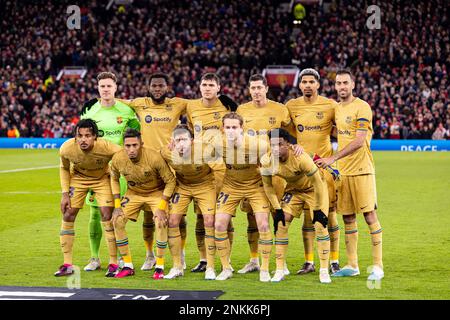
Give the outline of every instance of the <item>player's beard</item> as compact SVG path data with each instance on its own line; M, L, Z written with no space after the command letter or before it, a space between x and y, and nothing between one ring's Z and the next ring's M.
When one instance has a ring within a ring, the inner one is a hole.
M160 104L164 102L167 96L167 93L165 93L158 98L158 99L154 97L152 93L149 93L150 98L157 104Z

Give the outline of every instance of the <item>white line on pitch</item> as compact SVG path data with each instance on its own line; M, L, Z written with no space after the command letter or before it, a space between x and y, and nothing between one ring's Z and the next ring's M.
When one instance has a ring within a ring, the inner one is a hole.
M3 173L9 173L18 172L27 171L38 170L54 168L58 168L60 166L58 165L54 165L52 166L44 166L40 167L22 168L18 169L2 170L1 169L0 174Z
M21 297L62 297L67 298L72 296L76 293L48 292L37 292L17 291L0 291L0 297L4 296Z
M0 194L57 194L62 192L60 191L11 191L7 192L0 192Z

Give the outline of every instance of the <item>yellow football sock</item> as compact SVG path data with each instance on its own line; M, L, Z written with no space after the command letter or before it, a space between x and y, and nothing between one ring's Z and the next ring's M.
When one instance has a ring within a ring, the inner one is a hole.
M185 220L183 223L183 221L179 224L179 228L181 237L181 250L184 250L186 246L187 230L187 223Z
M144 242L146 249L146 255L149 256L153 256L154 238L155 227L152 213L148 212L144 212L144 219L142 227L143 237Z
M129 248L128 239L126 229L126 224L128 220L127 218L123 216L119 216L114 222L113 227L114 225L114 229L116 241L116 245L125 263L130 264L132 263L131 252Z
M217 253L220 259L223 268L230 268L229 258L230 254L230 244L227 231L221 231L215 230L215 241Z
M206 256L205 237L205 230L203 217L201 214L197 214L196 226L195 233L197 246L200 256L200 260L206 260Z
M115 237L113 224L111 220L107 221L102 221L102 225L104 230L105 237L107 244L110 259L108 263L117 265L118 264L117 257L117 250L116 241Z
M335 210L329 212L328 219L328 230L330 237L330 258L332 262L334 261L338 261L339 259L339 248L340 234L340 230L337 219L337 215Z
M278 229L275 238L276 261L276 270L284 270L284 265L286 260L286 256L288 247L288 231L290 224L291 223L286 221L286 225L284 227L282 223L283 222L279 222Z
M358 235L357 224L356 219L355 221L349 224L345 224L345 235L346 251L347 255L348 263L351 267L356 268L358 267L358 258L357 253Z
M165 251L167 247L168 235L168 230L167 226L163 227L159 227L157 223L155 232L156 242L156 263L155 268L159 268L163 269L164 267L164 259Z
M314 226L312 223L311 213L309 210L305 210L304 213L304 221L302 229L303 242L304 246L304 251L305 261L307 262L314 263L314 245L315 231Z
M169 227L168 230L168 242L171 254L173 261L173 266L180 269L182 268L181 259L181 237L179 227L172 227L174 228Z
M232 220L230 220L227 231L228 238L230 243L230 255L231 257L231 253L234 237L234 227L232 223Z
M214 268L215 262L215 256L216 248L214 236L215 232L213 227L205 227L205 233L206 231L205 238L205 243L207 250L207 267L210 268Z
M326 269L328 268L330 253L330 237L328 231L328 229L323 227L323 226L319 221L314 224L317 242L317 248L318 254L320 261L320 268L322 269Z
M73 249L73 245L75 236L74 226L74 222L70 222L62 221L60 235L60 244L62 249L64 260L64 264L72 264Z
M270 231L265 231L267 232L259 232L260 237L259 242L259 249L261 256L261 268L259 268L263 271L269 271L270 254L271 254L273 242L272 235Z
M378 221L373 224L369 225L372 243L372 250L373 264L378 266L383 269L382 256L382 229L380 224L379 221Z
M256 221L256 220L253 215L253 219L248 219L248 225L247 232L248 242L250 249L250 255L252 259L258 259L259 255L258 248L259 237L260 237L257 226Z

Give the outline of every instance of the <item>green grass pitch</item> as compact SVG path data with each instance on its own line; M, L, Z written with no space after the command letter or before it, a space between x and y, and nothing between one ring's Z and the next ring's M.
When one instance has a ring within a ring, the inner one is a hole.
M375 152L374 156L377 170L378 212L383 229L383 249L385 276L379 289L368 289L366 269L371 263L370 240L367 227L362 216L358 216L359 236L359 259L361 276L353 278L334 278L330 285L319 284L318 273L301 276L294 275L303 262L303 245L301 239L301 225L299 220L294 221L290 230L290 243L288 253L288 266L292 274L280 283L259 283L257 273L246 275L235 274L229 281L205 281L202 274L186 273L182 279L155 281L151 279L151 273L139 271L145 254L141 233L141 217L138 223L129 222L128 229L133 259L137 272L135 276L123 279L105 278L104 271L87 273L81 270L81 288L94 288L98 287L185 290L222 290L226 293L220 299L414 299L450 299L450 270L449 266L450 238L450 152L422 153ZM66 278L56 278L52 275L63 261L59 245L59 234L61 215L59 211L60 191L57 150L0 150L0 286L41 286L66 287ZM74 263L82 269L89 257L88 230L88 209L84 208L79 214L76 224L76 238L74 248ZM248 261L248 246L246 240L246 217L239 212L234 220L236 232L232 255L232 265L237 270ZM187 262L188 270L197 263L198 257L195 241L195 218L190 211L188 223ZM8 170L55 165L55 168L14 172L4 172ZM344 237L341 229L341 265L346 263ZM107 261L107 248L102 238L101 256L104 266ZM167 252L166 269L170 268L172 262ZM271 271L275 266L274 256L271 258ZM339 216L339 222L342 230L344 224ZM215 269L219 270L219 259Z

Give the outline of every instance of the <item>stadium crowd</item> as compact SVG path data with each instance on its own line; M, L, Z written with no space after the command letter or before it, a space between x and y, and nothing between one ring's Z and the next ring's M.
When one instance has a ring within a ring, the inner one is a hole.
M83 102L97 95L95 75L107 69L119 75L118 95L124 99L147 95L146 79L151 72L160 71L168 73L172 82L172 95L193 99L198 96L198 82L203 72L216 72L222 80L222 91L241 103L250 100L246 85L250 75L261 71L269 64L291 64L295 60L300 68L315 67L321 74L321 94L336 99L333 81L337 69L350 66L356 77L356 94L369 103L373 109L374 139L450 139L450 84L448 76L450 65L450 46L448 24L448 7L445 0L436 0L412 4L408 1L374 1L382 9L381 29L369 30L366 26L367 15L365 1L331 1L330 6L312 7L300 26L293 26L291 13L278 10L280 3L274 0L248 1L193 0L188 1L135 0L131 7L112 5L108 11L103 1L77 1L82 13L81 30L69 30L66 25L68 1L47 1L44 6L31 1L18 2L6 0L1 14L0 52L0 137L70 137ZM84 78L76 80L55 79L63 66L85 66L88 71ZM284 102L301 94L298 89L287 86L280 91L273 91L273 99Z

